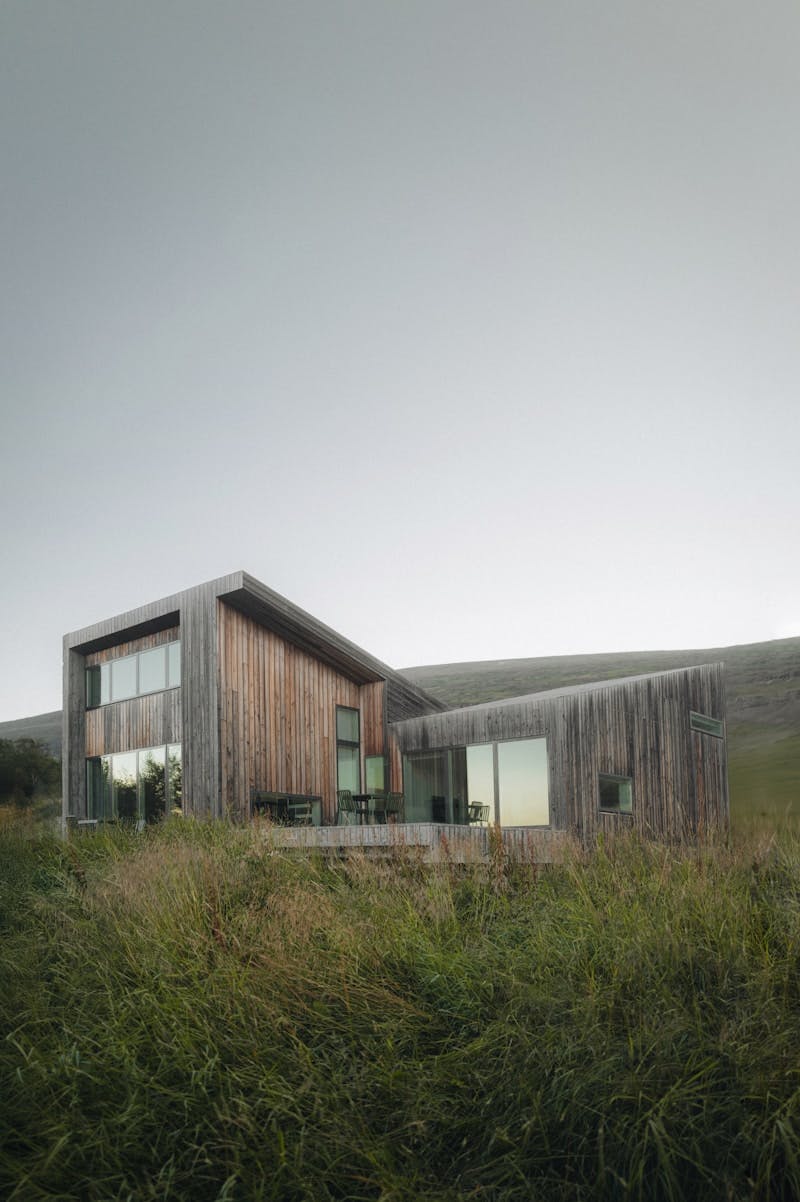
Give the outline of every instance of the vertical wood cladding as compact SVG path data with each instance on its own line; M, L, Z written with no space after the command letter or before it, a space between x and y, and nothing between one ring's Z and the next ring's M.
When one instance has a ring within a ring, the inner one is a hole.
M89 757L182 741L181 690L176 688L110 704L87 711L85 721L86 734L85 755Z
M89 757L182 741L181 690L174 688L100 706L85 711L85 743L84 756ZM180 638L180 626L170 628L87 654L85 658L85 668L109 662L137 652L176 641Z
M551 827L593 837L601 832L615 832L632 825L644 835L681 836L728 823L726 741L690 730L690 710L723 719L725 714L724 682L720 665L711 665L555 694L543 694L490 706L478 706L398 722L391 728L391 741L402 751L543 736L547 739ZM632 815L599 812L599 775L631 777L633 782L633 811Z
M336 705L360 709L361 755L383 754L385 746L384 681L360 685L222 601L217 601L217 609L219 660L219 734L222 802L225 810L241 817L248 811L250 788L322 795L324 821L333 821L336 805Z

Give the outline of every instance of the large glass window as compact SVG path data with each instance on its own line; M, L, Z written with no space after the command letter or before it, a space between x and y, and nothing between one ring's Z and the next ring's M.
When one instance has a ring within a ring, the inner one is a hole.
M385 791L386 767L384 756L365 756L366 791L369 793L380 793Z
M179 640L90 667L86 671L86 707L94 707L150 693L180 686L181 666L181 652Z
M546 748L546 739L535 739L506 741L497 744L498 770L499 817L502 826L533 826L549 824L548 772Z
M137 694L137 656L128 656L111 662L111 701L117 701L131 698Z
M448 756L448 750L414 751L403 757L403 789L405 801L405 817L407 822L447 822L447 803L450 790Z
M166 792L166 748L158 747L138 752L139 789L140 795L140 811L146 822L154 822L165 814Z
M140 823L158 821L168 810L174 813L182 809L182 783L181 744L147 748L87 759L87 813L90 818L101 820L118 819Z
M505 826L549 826L548 765L546 739L538 738L472 745L463 747L408 752L403 757L403 785L407 821L467 823L470 804L488 808L488 821L498 820Z
M167 750L168 762L168 803L170 811L174 813L182 810L182 750L180 744L169 745Z
M489 821L495 822L494 787L494 749L493 744L470 745L466 748L468 804L489 805Z
M139 813L137 790L137 752L131 752L111 756L112 804L112 809L115 816L121 819L138 819Z
M138 693L145 693L163 690L167 687L167 661L164 647L158 647L139 653L138 658Z
M359 710L348 707L336 707L337 756L337 789L347 789L354 793L360 793L360 741Z

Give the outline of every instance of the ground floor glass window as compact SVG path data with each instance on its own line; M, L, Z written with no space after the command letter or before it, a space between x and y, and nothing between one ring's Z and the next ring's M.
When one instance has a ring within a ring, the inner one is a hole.
M182 756L180 743L162 746L146 748L86 759L88 818L104 821L119 820L140 823L157 821L168 812L182 812Z
M546 826L550 824L547 746L544 737L472 745L465 747L408 752L403 757L403 785L406 820L413 822L442 822L464 824L468 822L471 807L480 807L479 813L491 822L498 821L505 826Z

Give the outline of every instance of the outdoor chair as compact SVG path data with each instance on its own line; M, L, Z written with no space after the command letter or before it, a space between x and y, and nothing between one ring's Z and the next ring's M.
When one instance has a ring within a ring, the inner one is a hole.
M477 803L473 802L468 804L468 821L470 825L475 824L488 824L490 807L488 803Z
M356 802L350 789L342 789L337 791L337 804L336 825L340 824L342 816L345 815L345 824L359 823L363 821L366 807Z
M387 822L404 822L404 794L397 792L390 792L386 795L385 802L385 813Z

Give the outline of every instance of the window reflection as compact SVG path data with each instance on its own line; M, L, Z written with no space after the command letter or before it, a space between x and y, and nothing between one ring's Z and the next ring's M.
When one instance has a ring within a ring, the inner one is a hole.
M144 693L162 690L167 687L167 675L166 652L164 647L158 647L138 654L139 668L138 693Z
M173 813L182 809L182 777L181 744L175 744L86 759L87 817L99 820L124 820L138 822L154 822L164 817L168 807Z
M465 747L408 752L403 757L403 785L407 821L467 823L469 805L488 806L489 821L499 820L505 826L529 826L550 825L546 739L538 738L472 745Z
M548 781L546 743L544 739L504 741L498 744L499 802L500 823L505 826L549 825L549 812Z
M139 778L140 800L139 816L143 816L146 822L152 822L164 816L166 796L166 748L151 748L139 753Z
M121 819L138 819L137 784L137 752L112 756L112 805L115 815Z

